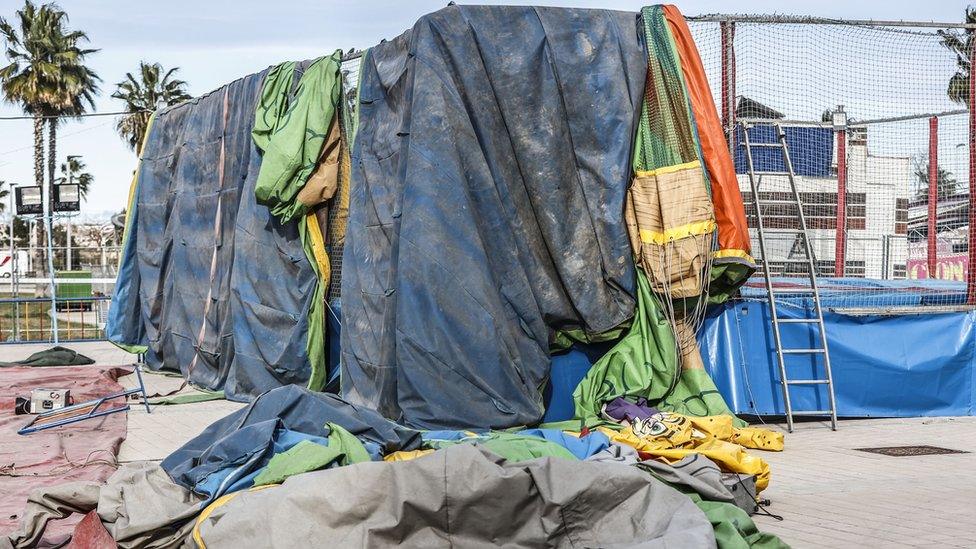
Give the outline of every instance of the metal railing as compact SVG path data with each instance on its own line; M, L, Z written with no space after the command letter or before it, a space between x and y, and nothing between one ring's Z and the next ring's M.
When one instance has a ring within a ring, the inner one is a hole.
M52 299L45 297L11 296L13 297L0 297L0 344L11 343L69 341L91 341L104 339L104 329L111 298L107 296L75 297L68 298L60 297L55 298L52 312ZM57 327L57 338L54 331L55 323ZM57 315L57 323L52 319Z

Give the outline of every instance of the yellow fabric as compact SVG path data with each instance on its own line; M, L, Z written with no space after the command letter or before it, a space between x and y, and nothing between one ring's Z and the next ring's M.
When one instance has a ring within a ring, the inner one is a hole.
M306 215L306 219L308 234L314 259L317 265L321 284L323 288L328 287L331 275L331 270L329 258L327 253L321 228L318 219L313 211L309 211Z
M630 425L619 431L604 427L596 428L615 442L628 445L642 453L669 462L676 462L693 453L700 453L718 464L723 471L756 475L757 492L768 487L770 476L770 466L761 458L748 454L744 448L753 448L780 452L784 446L783 434L755 427L735 428L732 416L716 416L694 417L668 412L663 412L647 420L636 420Z
M714 220L705 220L667 229L663 232L658 232L640 228L639 232L641 241L645 243L651 243L663 246L669 242L697 235L709 234L715 230L717 226Z
M142 162L142 157L144 150L143 145L144 145L152 127L157 113L153 112L150 116L140 144L140 150L135 171L131 180L128 194L125 224L122 237L122 248L124 251L130 232L131 222L135 217L131 214L135 211L136 205L136 193L138 185L138 178ZM124 254L119 253L117 267L121 268Z
M771 451L782 451L784 448L784 434L765 429L750 427L745 428L735 429L729 441L740 445L747 448L753 448Z
M683 170L699 167L701 165L700 161L696 160L690 162L669 166L662 167L654 170L638 170L635 172L637 177L648 177L677 172Z
M721 249L713 253L713 258L726 258L733 257L745 259L751 263L755 263L754 257L753 259L750 254L742 250L736 249Z
M383 457L384 461L389 462L407 461L415 459L434 452L436 450L430 449L422 449L424 450L401 451L394 452Z
M192 538L200 549L207 549L202 537L200 531L200 525L217 509L235 498L243 492L250 492L257 491L277 486L280 484L268 484L251 488L247 490L242 490L226 494L218 498L205 508L197 517L192 533Z
M675 299L694 297L702 294L707 288L708 279L707 275L716 224L714 213L704 174L698 161L648 172L641 172L633 179L625 197L624 219L637 265L646 272L654 292Z

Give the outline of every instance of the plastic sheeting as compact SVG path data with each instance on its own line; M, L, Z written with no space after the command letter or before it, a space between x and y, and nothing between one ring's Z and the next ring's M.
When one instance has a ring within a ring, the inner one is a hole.
M831 360L838 414L847 417L896 417L973 415L976 402L976 312L930 314L849 316L825 310L825 321ZM760 301L740 301L727 304L710 312L699 337L706 366L720 390L736 414L785 414L768 303ZM795 410L822 410L827 408L826 389L822 386L793 386L790 397ZM816 328L808 324L785 324L780 327L785 348L810 348L818 345ZM789 376L794 379L822 378L821 358L804 355L787 357ZM777 309L781 318L808 318L813 316L809 306L781 305Z
M633 13L598 10L509 7L452 6L421 18L409 32L369 50L361 69L359 129L354 147L349 227L343 261L342 392L349 399L417 427L505 427L538 422L543 412L541 391L549 372L549 343L555 330L578 329L595 334L615 327L634 313L634 267L621 213L630 174L630 150L647 64Z
M802 176L831 178L831 165L833 157L833 132L830 128L808 127L800 127L784 125L783 127L795 173ZM752 151L755 171L769 171L782 172L786 170L781 149L766 147L754 147ZM775 129L770 125L750 127L749 136L751 144L764 143L778 143L778 138ZM740 145L742 141L742 129L738 128L735 134L735 164L737 173L747 173L748 167L744 146Z
M311 371L306 349L309 311L317 277L304 252L295 222L283 225L252 198L261 160L251 138L256 103L266 71L240 79L190 102L161 111L155 117L143 149L120 272L106 330L110 340L125 347L148 346L146 361L151 368L179 371L193 383L212 390L224 389L228 398L240 401L283 384L306 384Z

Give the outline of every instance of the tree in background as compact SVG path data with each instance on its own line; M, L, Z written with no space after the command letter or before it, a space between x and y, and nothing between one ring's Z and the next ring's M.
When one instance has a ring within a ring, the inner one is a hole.
M0 213L3 213L7 209L9 199L10 191L6 182L7 181L0 180Z
M968 103L971 64L970 59L972 48L976 47L976 33L972 28L967 28L962 32L943 29L938 31L942 45L954 53L957 59L957 72L950 78L947 88L947 94L953 102L964 104ZM965 24L976 24L976 8L967 7L965 11Z
M929 185L929 162L927 154L918 154L913 157L912 161L914 174L919 182L916 198L927 202ZM947 198L957 193L959 189L959 183L953 173L941 167L938 167L937 176L937 198L942 199Z
M53 33L54 39L54 55L59 68L57 79L57 94L46 108L49 138L47 154L49 185L54 186L56 177L57 128L63 118L76 118L84 114L88 108L94 108L94 97L98 92L98 83L100 79L97 74L85 65L86 56L98 50L79 48L79 44L89 41L87 35L81 31L70 31L65 28L69 17L63 12L57 12L59 30Z
M152 112L159 108L176 104L192 98L187 91L187 82L174 78L179 69L175 67L167 71L161 64L140 62L137 79L132 73L127 73L124 81L118 83L112 97L124 101L127 114L119 120L116 127L119 134L137 154L141 153L143 138Z
M26 0L23 8L16 12L16 27L4 18L0 18L0 33L6 45L6 56L9 63L0 69L0 84L6 101L20 104L24 111L34 118L34 165L35 185L44 187L44 157L43 132L45 120L49 120L48 185L54 185L56 156L56 130L60 117L81 115L87 106L93 106L93 97L97 90L98 76L84 65L85 57L96 50L82 49L78 46L88 39L84 32L67 30L68 15L55 4L38 5ZM39 243L44 241L43 224L38 223ZM37 264L43 264L40 250ZM52 196L49 186L47 196Z

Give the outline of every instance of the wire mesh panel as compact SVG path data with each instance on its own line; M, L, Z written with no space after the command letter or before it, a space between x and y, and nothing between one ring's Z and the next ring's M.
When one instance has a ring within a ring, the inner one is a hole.
M707 16L690 23L731 145L751 229L756 225L756 205L752 203L742 138L743 124L750 125L751 143L775 143L776 137L771 121L784 128L826 306L837 308L893 309L897 307L954 306L973 303L974 287L969 265L970 148L972 137L968 104L972 30L962 25L942 29L898 23L888 25L776 17ZM790 259L803 256L797 207L789 202L789 187L780 150L770 147L754 151L753 157L760 184L760 201L767 239L767 264L778 285L800 285L807 266ZM744 296L759 295L762 282L758 277L747 285ZM752 229L753 249L758 255L757 233Z
M348 196L348 179L349 169L343 169L339 184L340 188L335 195L341 200L334 200L330 206L328 223L329 229L329 253L331 272L331 277L327 295L327 302L331 303L340 298L342 263L346 222L348 215L348 204L342 204L341 196ZM351 147L352 128L350 127L356 115L359 77L362 58L360 54L350 54L345 57L341 65L341 72L343 79L343 93L348 116L342 118L342 130L346 143Z

